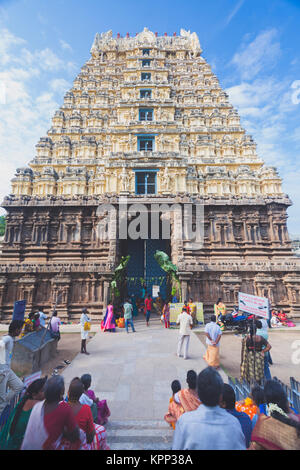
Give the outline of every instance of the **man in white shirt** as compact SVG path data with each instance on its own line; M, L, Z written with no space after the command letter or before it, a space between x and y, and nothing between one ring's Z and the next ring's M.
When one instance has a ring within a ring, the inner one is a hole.
M184 347L184 356L183 354L184 359L188 359L188 350L190 338L191 331L193 323L193 319L191 315L188 314L185 308L183 308L182 313L178 316L177 321L176 323L180 325L179 334L178 344L177 349L177 355L178 357L182 357L181 350L182 352L182 347Z
M220 364L219 357L219 342L221 338L222 332L219 326L216 322L216 316L212 314L211 318L211 322L206 325L205 328L206 339L207 349L205 354L203 357L207 362L209 366L219 368Z
M0 415L6 406L11 400L14 396L22 391L24 387L23 383L11 369L11 362L13 353L14 341L15 337L19 336L22 330L23 325L23 321L13 320L9 326L8 335L5 335L0 341L0 347L2 351L0 365Z
M91 354L87 352L86 347L86 342L89 336L90 329L85 329L85 328L86 323L90 323L92 321L91 320L88 315L88 310L85 308L83 308L80 320L81 330L81 353L83 353L87 355ZM86 326L87 328L88 326L88 325Z
M199 374L197 382L197 390L201 403L197 409L193 411L184 413L177 422L173 438L172 450L246 450L245 437L240 423L237 418L233 416L219 406L222 398L224 383L219 373L211 367L208 367Z
M37 313L39 314L40 325L43 327L45 327L45 320L49 317L41 310L43 309L39 308Z

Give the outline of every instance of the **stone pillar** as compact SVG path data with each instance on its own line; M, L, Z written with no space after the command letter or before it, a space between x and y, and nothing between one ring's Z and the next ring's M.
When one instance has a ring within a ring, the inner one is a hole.
M58 315L61 319L68 320L69 318L68 314L69 292L71 281L71 277L68 275L60 274L53 278L51 282L52 284L52 294L53 304L56 304L56 308Z
M105 315L106 310L108 302L109 302L110 298L110 283L111 281L106 279L103 283L103 315Z
M248 232L248 228L246 222L246 218L247 217L243 216L241 218L243 224L244 234L244 240L242 240L246 243L248 243L249 239Z
M0 315L0 319L2 319L2 306L4 298L5 291L6 287L6 278L4 277L0 277L0 310L1 314Z
M180 272L178 273L181 284L181 289L182 301L188 300L188 299L190 295L190 288L189 290L190 285L190 281L193 275L193 273L187 272Z
M36 279L34 276L28 276L26 275L20 279L19 282L19 300L26 300L26 310L31 310L33 306L34 300L34 293L35 289Z
M275 241L275 237L273 221L273 215L271 211L269 213L268 211L269 227L269 233L271 242Z
M290 304L291 308L291 309L290 313L294 313L297 317L300 316L300 299L299 295L300 285L300 276L295 273L291 273L284 276L283 281L284 285L286 286L288 298L288 303Z

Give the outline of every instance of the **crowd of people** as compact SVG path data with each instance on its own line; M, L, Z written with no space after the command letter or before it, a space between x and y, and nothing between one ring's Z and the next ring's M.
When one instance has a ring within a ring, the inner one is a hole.
M248 399L251 403L251 413L246 399L243 403L236 402L234 389L228 384L224 384L221 376L215 368L207 367L197 376L196 372L192 370L188 371L186 380L188 387L182 390L179 380L174 380L171 385L172 393L169 404L168 412L163 419L174 429L172 450L300 450L300 416L289 405L288 400L283 388L277 381L267 380L263 388L257 385L252 390L251 395Z
M65 386L63 377L59 375L48 378L44 377L33 382L23 391L21 398L9 417L0 434L0 450L108 450L106 431L103 425L107 423L110 412L105 400L100 400L95 395L94 391L90 389L92 377L88 374L84 374L81 378L75 377L70 383L67 395L65 397Z
M300 450L300 415L289 406L287 397L279 381L267 380L263 388L256 384L252 389L250 397L240 402L236 401L234 389L228 384L224 383L221 376L215 368L208 367L198 374L193 370L188 370L186 378L187 388L182 388L179 380L174 380L171 385L172 395L169 401L168 411L164 418L174 431L172 446L173 450ZM23 392L21 398L9 417L0 434L0 450L109 450L105 426L111 413L105 400L99 400L91 388L92 376L86 373L82 377L76 377L71 381L66 396L63 376L46 377L35 380Z
M300 415L290 407L283 388L277 381L272 380L269 367L272 362L268 332L269 324L265 319L257 317L250 322L248 332L242 339L242 348L240 372L241 378L256 385L252 388L250 396L241 402L236 401L234 389L223 381L218 371L220 364L219 350L222 332L219 322L226 314L226 307L220 299L215 305L215 313L205 326L206 350L204 358L209 366L198 375L194 370L189 370L186 377L187 387L183 389L178 379L174 380L171 385L172 394L165 420L174 430L172 450L221 450L300 449ZM9 326L8 334L0 340L0 415L13 396L21 394L21 398L9 417L0 434L0 449L63 450L109 450L105 427L111 413L105 400L100 400L91 389L92 376L88 374L72 379L66 396L63 377L57 375L36 380L24 390L24 384L11 369L11 363L14 341L19 336L45 327L46 315L38 308L25 322L13 321ZM179 331L177 355L187 360L191 330L197 324L196 307L192 298L183 305L177 320ZM136 315L136 304L128 297L123 304L122 316L127 333L135 331L133 319ZM83 308L80 319L81 333L81 353L88 354L86 346L91 324L88 310ZM155 307L166 329L170 327L170 301L163 301L160 295L155 300ZM116 327L113 302L109 301L101 327L102 331L114 332ZM49 321L51 335L59 339L61 322L55 309ZM145 293L143 309L148 327L153 306L153 298ZM272 311L272 315L284 322L289 320Z
M132 330L134 333L134 320L141 312L145 317L146 325L150 327L150 321L153 310L160 318L161 322L166 328L170 328L170 303L178 303L177 298L171 298L163 299L160 293L154 298L146 291L146 287L144 285L140 296L132 295L126 298L124 303L115 306L111 299L108 303L103 321L101 323L101 330L105 332L107 331L112 332L116 332L116 326L125 327L127 332L130 325ZM195 327L198 323L196 312L196 305L191 297L189 300L184 302L181 313L187 313L192 317L193 325Z
M287 314L282 311L284 310L280 309L281 310L272 309L271 312L271 318L270 322L272 327L278 327L282 326L291 327L295 327L296 325L290 320L288 318Z

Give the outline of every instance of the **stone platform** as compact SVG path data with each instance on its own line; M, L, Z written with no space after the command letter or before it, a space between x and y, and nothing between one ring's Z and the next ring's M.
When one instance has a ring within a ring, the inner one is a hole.
M12 363L12 369L17 373L24 375L33 373L41 369L42 365L48 362L52 358L56 356L57 345L57 341L51 337L50 332L44 328L40 329L42 330L26 334L23 338L16 340L14 344Z

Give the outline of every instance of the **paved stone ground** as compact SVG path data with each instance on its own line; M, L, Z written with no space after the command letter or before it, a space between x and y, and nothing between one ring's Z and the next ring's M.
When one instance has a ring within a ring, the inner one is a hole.
M167 411L171 391L170 384L175 379L180 379L182 387L186 386L186 374L188 370L193 369L198 373L208 365L202 358L205 348L193 332L191 336L189 351L190 358L185 360L176 356L178 329L165 329L156 315L150 322L150 327L147 327L144 318L135 321L136 334L131 332L127 334L125 329L119 329L114 333L97 333L88 345L89 356L78 354L63 372L67 389L70 381L75 377L87 372L92 375L92 388L100 399L107 399L111 414L107 427L108 441L111 449L152 449L170 449L173 432L162 418ZM223 378L226 378L222 371Z

